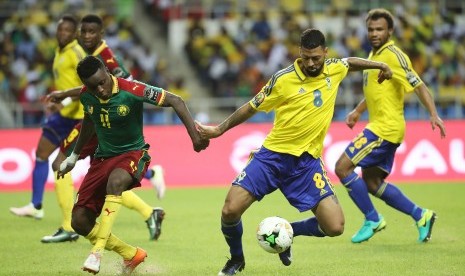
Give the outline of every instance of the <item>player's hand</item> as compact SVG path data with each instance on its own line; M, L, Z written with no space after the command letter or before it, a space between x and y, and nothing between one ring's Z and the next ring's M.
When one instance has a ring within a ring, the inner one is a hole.
M56 103L60 103L66 97L62 92L64 91L52 91L52 92L48 94L45 97L47 102L48 101Z
M64 106L60 103L56 103L50 101L45 104L46 111L52 113L60 111L63 107Z
M70 156L65 159L60 165L59 169L57 173L57 177L58 179L63 178L64 175L69 172L73 169L79 157L79 155L72 152Z
M201 139L196 139L196 141L193 141L194 150L197 152L199 152L206 149L209 145L210 141L209 139L203 139L199 137Z
M444 124L442 120L442 119L437 116L432 116L430 117L430 121L433 131L434 131L437 126L440 130L441 139L446 137L446 132Z
M378 83L382 83L383 81L387 79L388 80L392 78L392 72L389 66L385 64L384 65L380 71L378 75Z
M210 126L204 125L197 121L195 121L196 127L199 132L201 137L204 139L209 139L218 137L222 134L218 126Z
M352 129L356 124L360 118L361 115L362 114L355 109L354 109L346 116L346 120L345 121L347 126Z

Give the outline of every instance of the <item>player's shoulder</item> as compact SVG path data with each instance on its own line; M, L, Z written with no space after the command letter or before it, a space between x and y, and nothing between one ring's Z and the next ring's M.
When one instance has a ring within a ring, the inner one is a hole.
M122 78L117 78L118 84L119 89L121 90L130 92L136 94L142 94L147 86L146 84L133 80L129 80Z
M286 79L290 77L294 77L295 76L294 71L295 73L295 69L294 64L292 64L278 71L274 74L272 75L272 79L276 81L281 81Z
M346 68L349 68L349 65L346 59L334 58L329 58L325 60L326 65L329 66L334 67L338 67L342 66Z

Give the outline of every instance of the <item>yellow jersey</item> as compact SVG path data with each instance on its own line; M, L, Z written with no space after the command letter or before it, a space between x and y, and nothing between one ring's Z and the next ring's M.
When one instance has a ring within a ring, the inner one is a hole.
M273 127L264 142L263 146L272 151L299 156L306 151L315 158L319 158L322 153L324 139L330 125L334 112L334 107L339 85L347 74L349 66L345 60L339 59L327 59L321 74L316 77L308 77L301 70L298 63L301 59L296 59L294 64L274 74L268 82L262 89L249 103L255 110L267 112L275 110L275 117Z
M368 111L369 122L366 128L370 130L381 138L393 143L402 143L405 132L404 105L404 97L405 93L411 93L417 87L423 83L413 68L410 60L407 55L394 45L394 41L389 41L379 49L376 53L370 52L368 59L373 61L384 62L391 68L393 75L391 80L387 80L380 84L377 82L379 70L377 69L364 70L363 75L363 89Z
M57 46L53 62L53 71L55 87L56 90L65 90L83 85L82 84L76 69L79 62L81 60L87 55L82 47L79 45L77 40L75 40L61 49ZM79 101L74 101L61 109L60 113L63 117L73 119L82 119L84 115L83 108Z

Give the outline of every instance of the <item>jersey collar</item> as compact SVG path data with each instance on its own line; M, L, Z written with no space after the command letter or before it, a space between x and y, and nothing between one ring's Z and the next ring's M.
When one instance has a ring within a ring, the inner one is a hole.
M373 49L372 52L374 55L378 55L386 48L390 46L394 45L394 41L392 40L387 41L382 47L380 47L376 53L373 53Z
M115 76L111 75L111 77L113 81L112 94L115 94L119 92L118 80Z
M102 42L92 54L94 56L96 56L100 54L107 46L106 41L102 39Z
M66 45L66 46L61 49L58 47L57 46L58 51L63 52L77 45L78 44L78 40L76 39L74 40Z
M311 78L310 76L306 76L302 71L299 65L299 60L300 62L301 58L297 58L294 62L294 67L297 75L301 81L305 80L307 78ZM321 74L327 75L329 74L326 62L326 59L323 65L323 69Z

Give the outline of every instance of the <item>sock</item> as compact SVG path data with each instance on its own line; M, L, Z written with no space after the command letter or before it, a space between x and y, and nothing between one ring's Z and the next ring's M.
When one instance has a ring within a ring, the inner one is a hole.
M65 174L63 178L58 179L55 172L55 189L58 203L60 208L62 212L62 228L66 231L74 231L71 226L71 220L72 210L74 203L74 190L73 181L70 173Z
M383 200L387 204L392 207L406 214L411 216L415 221L421 220L422 209L416 205L400 191L397 187L390 183L384 182L380 187L377 192L375 196Z
M137 250L137 248L130 245L122 241L113 234L111 232L107 242L104 249L108 250L113 251L122 256L124 260L128 260L132 259L135 255ZM85 238L89 240L93 245L96 243L97 239L97 235L100 226L99 223L96 223L91 231Z
M365 183L363 179L358 176L354 171L350 175L340 180L348 192L349 195L355 204L364 215L367 220L374 221L379 221L379 216L371 200Z
M312 218L291 223L294 233L294 237L302 235L307 236L323 237L327 236L324 232L320 227L316 218L317 217L310 217Z
M226 224L222 219L221 224L221 229L226 241L230 248L231 259L238 260L243 260L244 258L242 244L242 238L243 230L242 221L240 220L237 222L230 224Z
M115 220L120 209L122 200L122 196L111 195L107 195L102 210L100 226L96 235L96 241L94 247L92 248L92 252L102 252L105 247L111 232L111 229Z
M131 190L122 193L122 205L130 209L137 211L144 219L144 220L148 220L151 215L154 209L150 206Z
M32 203L36 209L42 209L42 203L45 186L48 176L49 168L49 164L48 160L41 160L37 157L35 164L32 175Z
M151 179L154 175L154 171L152 169L148 169L145 174L144 177L146 179Z

